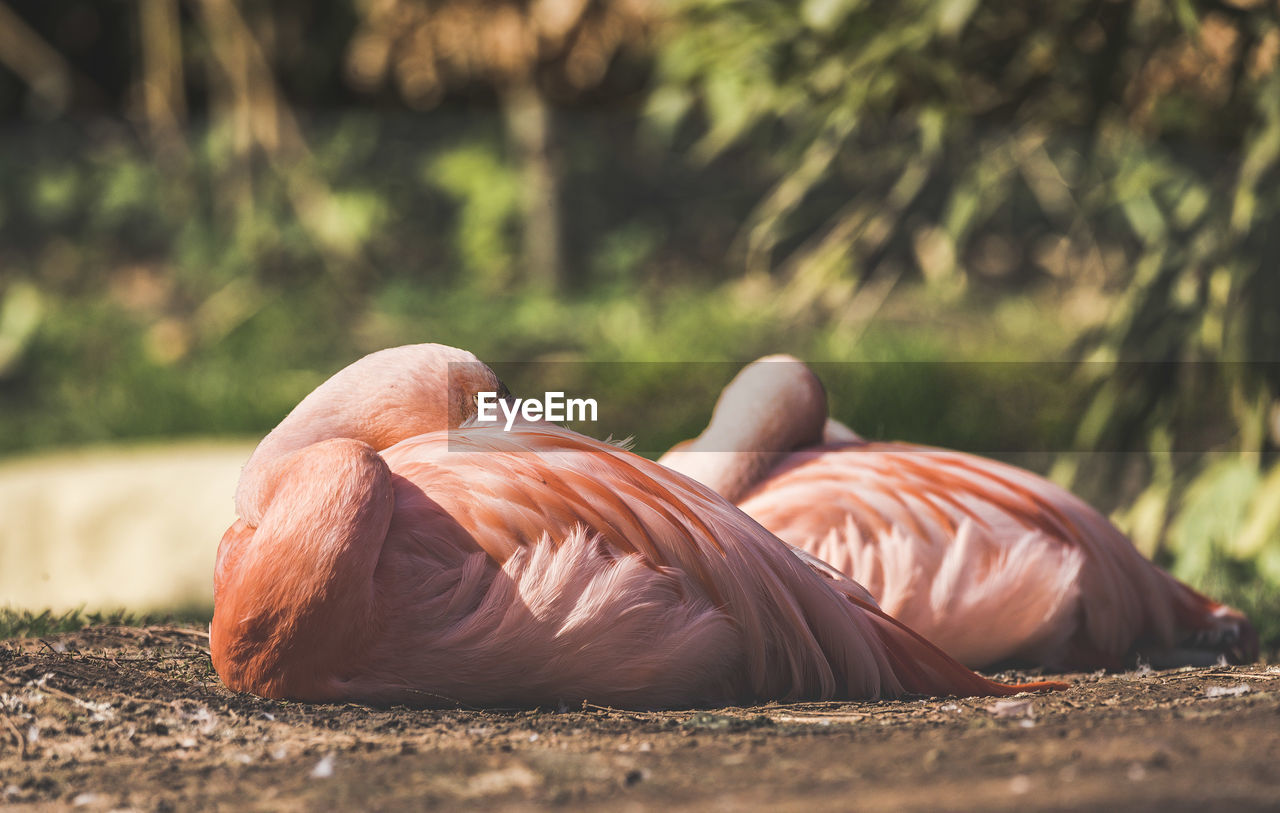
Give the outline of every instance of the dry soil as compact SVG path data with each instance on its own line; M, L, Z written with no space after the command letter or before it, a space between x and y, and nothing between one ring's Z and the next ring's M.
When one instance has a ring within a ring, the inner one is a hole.
M0 642L0 804L22 809L318 809L529 808L797 809L1134 808L1280 808L1280 666L1226 667L1177 671L1069 675L1070 691L1009 699L917 699L872 703L810 703L671 712L639 712L598 708L518 710L430 710L275 702L229 692L212 672L203 631L169 627L101 628L58 636Z

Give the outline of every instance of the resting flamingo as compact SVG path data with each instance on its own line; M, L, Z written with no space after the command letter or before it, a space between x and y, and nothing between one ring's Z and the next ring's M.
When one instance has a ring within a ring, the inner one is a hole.
M1196 592L1153 565L1104 516L1067 491L1028 471L973 455L903 443L867 442L828 416L825 388L809 368L791 356L769 356L745 367L722 393L707 429L697 438L677 445L659 461L714 488L786 542L812 554L866 587L885 610L973 669L1014 661L1058 668L1117 668L1138 652L1154 664L1212 663L1222 656L1239 663L1254 660L1258 651L1258 637L1245 616Z
M512 429L474 425L477 393L504 391L493 372L464 351L439 345L415 345L376 352L342 370L305 398L257 447L242 474L236 497L239 518L225 534L217 555L211 649L214 666L228 687L275 698L426 705L529 706L586 701L628 707L658 707L771 699L888 697L907 692L961 695L1002 694L1063 684L1003 685L980 678L880 611L858 585L793 551L712 491L637 455L552 425L525 423Z

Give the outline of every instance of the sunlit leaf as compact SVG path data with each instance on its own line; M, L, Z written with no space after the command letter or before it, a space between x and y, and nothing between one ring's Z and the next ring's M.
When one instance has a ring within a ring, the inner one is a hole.
M866 0L805 0L801 3L800 10L801 16L809 27L822 32L829 32L842 22L853 11L863 4Z

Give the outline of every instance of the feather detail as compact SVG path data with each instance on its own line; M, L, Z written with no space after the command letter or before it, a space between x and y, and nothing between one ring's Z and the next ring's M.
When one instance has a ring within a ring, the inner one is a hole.
M869 589L885 610L972 668L1013 660L1063 668L1117 665L1134 646L1169 648L1199 631L1203 640L1219 637L1246 659L1257 652L1248 642L1252 629L1242 616L1197 594L1149 563L1111 523L1074 495L1024 470L973 456L904 443L864 443L820 446L789 455L739 502L740 506L785 541L818 556Z
M633 454L545 425L512 433L480 428L431 433L403 440L378 456L358 441L332 441L298 453L299 472L285 468L288 487L277 487L256 533L238 523L220 560L213 642L218 671L236 688L296 699L428 704L521 705L591 702L640 707L803 699L892 697L908 691L948 694L999 694L1017 690L977 677L878 611L863 588L803 561L746 515L703 486ZM304 592L335 603L325 611L342 622L316 629L291 592L275 589L245 551L269 558L316 583ZM339 532L343 505L394 505L382 535ZM338 572L306 566L307 534L323 536L364 563ZM319 455L331 446L344 454L373 459L389 474L357 477L343 460ZM246 607L272 629L265 642L236 621Z
M255 450L237 491L242 517L224 535L215 572L215 610L210 639L214 666L231 688L289 699L430 705L553 705L585 701L631 707L742 703L763 700L894 697L908 690L936 694L1005 694L1025 687L992 683L972 673L877 608L864 588L802 557L710 488L642 457L545 422L522 422L511 431L474 425L477 393L504 390L493 372L462 351L435 345L418 345L375 353L341 371L311 394ZM911 502L901 495L875 492L864 498L872 519L867 538L902 530L930 534L928 523L903 520ZM822 389L805 387L808 413L820 414ZM820 434L796 433L797 443ZM779 366L803 374L796 363Z

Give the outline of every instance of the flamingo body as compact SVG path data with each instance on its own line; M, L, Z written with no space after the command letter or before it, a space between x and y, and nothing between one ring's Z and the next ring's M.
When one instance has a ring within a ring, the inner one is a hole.
M866 442L826 416L825 395L813 374L797 360L784 357L753 363L724 391L707 434L668 453L662 462L712 485L784 541L821 559L869 590L883 609L974 669L1012 660L1058 668L1119 667L1134 650L1164 662L1214 661L1221 655L1240 662L1257 657L1257 636L1243 615L1196 592L1150 563L1109 520L1071 493L1028 471L972 455L901 443ZM775 440L782 419L805 424L787 429L791 437L820 438L798 444Z
M397 365L356 363L318 390L262 443L268 450L250 462L239 497L241 519L225 534L218 554L211 647L215 668L230 688L282 698L424 705L529 706L589 701L632 708L775 699L894 696L906 691L942 694L1004 694L1047 685L1005 686L976 676L876 608L863 588L820 565L811 565L729 503L702 485L622 449L549 425L421 431L421 422L382 450L359 436L368 416L343 413L352 390L373 406L423 388L405 386L404 379L439 379L438 345L399 354ZM466 419L453 392L434 417L446 425ZM307 432L316 415L327 416L321 432ZM495 387L482 371L473 390Z

